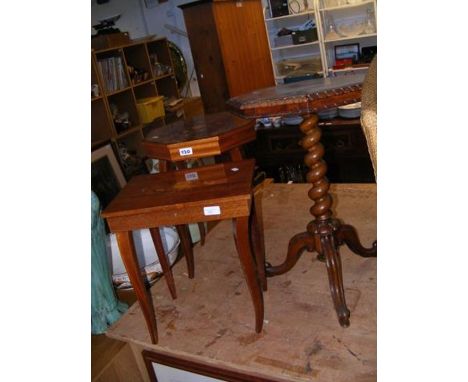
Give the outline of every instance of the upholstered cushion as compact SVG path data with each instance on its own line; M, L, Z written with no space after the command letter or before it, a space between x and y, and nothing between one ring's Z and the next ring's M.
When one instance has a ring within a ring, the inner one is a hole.
M361 110L361 124L366 138L372 164L374 169L375 176L377 179L377 56L375 56L368 70L368 72L363 84L361 102L362 107Z

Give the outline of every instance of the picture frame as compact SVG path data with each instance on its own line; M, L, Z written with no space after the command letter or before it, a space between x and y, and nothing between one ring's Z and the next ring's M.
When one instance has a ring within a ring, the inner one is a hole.
M91 152L91 187L99 199L102 208L103 210L126 184L127 182L110 143Z
M359 60L360 54L360 44L358 43L353 43L355 44L337 45L334 47L335 53L335 61L339 60L348 59L352 59L354 64L355 63Z
M247 374L237 371L186 359L179 358L165 354L147 350L143 350L142 354L147 371L151 382L273 382L270 380L257 375Z

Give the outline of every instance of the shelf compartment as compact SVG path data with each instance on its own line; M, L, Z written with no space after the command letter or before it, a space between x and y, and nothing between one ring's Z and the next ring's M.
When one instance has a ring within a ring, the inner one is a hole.
M123 48L124 53L127 66L128 73L131 80L132 85L138 85L145 82L152 80L152 74L150 61L147 52L145 44L138 44Z
M377 33L373 33L371 34L363 34L354 36L346 37L342 37L337 39L333 39L325 40L325 43L328 43L345 41L364 38L376 37L377 35Z
M156 85L158 92L158 94L163 96L167 98L173 98L177 99L179 98L179 94L178 90L177 85L174 78L171 76L166 76L157 80L156 81Z
M288 49L301 47L313 45L318 45L319 43L319 41L314 41L309 43L297 44L289 45L277 47L272 47L271 50L274 51Z
M108 95L114 94L118 92L126 90L130 84L123 54L122 49L114 50L96 54L96 65L100 73L105 92Z
M138 85L140 86L134 87L134 91L135 97L137 100L139 99L157 96L158 94L155 84L154 80L151 80L153 81L143 84Z
M307 10L307 11L299 13L286 15L277 17L273 17L265 18L265 21L270 22L272 21L285 20L293 18L300 16L308 15L312 15L316 12L313 10Z
M126 120L122 117L116 117L116 114L120 116L124 113L128 113L128 120L130 123L129 129L140 124L132 90L127 91L123 92L109 96L108 100L109 106L113 120L114 128L118 134L122 133L127 130L123 125L122 120ZM122 121L119 122L117 120L118 118Z
M333 11L347 9L359 7L371 4L375 1L371 0L369 1L364 1L359 3L353 4L347 4L338 6L328 7L324 7L319 10L321 11Z
M168 47L167 43L163 40L153 41L147 44L148 53L152 72L154 78L164 77L164 76L173 74L172 68L173 68L171 56Z

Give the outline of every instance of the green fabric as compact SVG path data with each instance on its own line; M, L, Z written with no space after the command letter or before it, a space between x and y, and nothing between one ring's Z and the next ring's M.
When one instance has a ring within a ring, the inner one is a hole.
M106 234L103 221L100 215L100 203L95 193L91 191L91 234L92 238L91 251L91 319L92 327L91 332L94 334L103 334L107 329L108 325L112 324L120 318L121 314L127 310L128 306L117 299L113 286L106 253Z

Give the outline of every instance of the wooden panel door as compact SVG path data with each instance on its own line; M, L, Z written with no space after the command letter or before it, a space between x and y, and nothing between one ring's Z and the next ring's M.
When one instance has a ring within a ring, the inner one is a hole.
M224 71L223 59L222 59L211 2L199 3L189 4L182 6L186 27L198 80L200 90L204 107L206 113L213 113L225 110L225 102L229 97L229 93Z
M233 1L219 1L213 2L213 9L223 58L226 77L231 98L232 97L264 87L274 86L275 84L267 38L264 23L261 0L244 0L239 2Z

